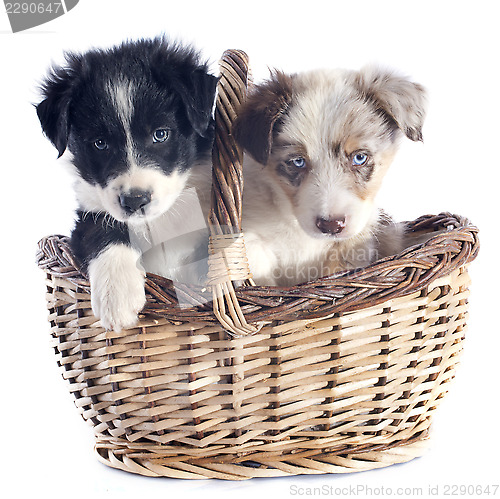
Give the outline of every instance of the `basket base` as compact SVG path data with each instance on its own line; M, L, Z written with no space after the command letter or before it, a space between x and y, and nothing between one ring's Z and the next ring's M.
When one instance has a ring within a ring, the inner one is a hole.
M284 461L273 461L272 465L251 461L245 461L236 463L211 461L206 459L183 461L178 459L151 457L138 454L134 456L128 455L121 448L113 449L96 446L95 451L100 462L108 466L128 472L145 476L188 479L201 479L244 480L252 478L262 478L318 474L335 474L367 471L407 462L423 455L428 447L428 435L411 442L389 448L373 448L366 452L356 451L351 454L325 453L311 457L283 457Z

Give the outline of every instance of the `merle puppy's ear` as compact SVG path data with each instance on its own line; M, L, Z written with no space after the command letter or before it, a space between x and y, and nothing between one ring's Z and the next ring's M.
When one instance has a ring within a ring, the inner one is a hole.
M267 164L272 146L275 125L287 110L292 100L292 77L276 70L269 80L253 88L239 112L232 129L232 133L239 144L252 155L255 160L262 164Z
M182 100L189 120L195 131L201 136L206 138L210 136L213 109L218 78L212 75L208 74L206 68L200 67L191 72L187 79L183 81L179 81L176 89Z
M42 94L45 99L36 106L36 111L44 133L56 148L60 157L64 152L67 145L69 133L69 111L75 80L78 73L77 68L81 63L81 59L76 54L68 54L67 59L68 65L65 67L54 67L50 72L42 84Z
M422 141L422 128L426 112L426 92L424 87L405 78L383 69L372 67L366 67L360 71L356 78L356 83L364 96L373 101L380 110L391 118L400 130L412 141Z

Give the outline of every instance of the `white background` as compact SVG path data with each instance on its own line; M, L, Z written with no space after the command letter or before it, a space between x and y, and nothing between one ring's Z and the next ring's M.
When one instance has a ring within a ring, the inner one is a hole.
M0 270L2 281L1 420L2 488L15 487L12 496L48 494L67 497L170 497L176 495L210 497L271 495L280 498L309 487L350 487L421 488L425 496L430 485L444 493L445 484L485 485L499 482L498 375L500 337L497 290L499 263L497 259L500 149L499 139L500 93L498 58L500 46L498 2L493 1L316 1L225 1L81 0L76 8L55 21L23 33L11 34L6 14L0 11L0 50L2 66L0 81L0 108L2 236ZM481 229L482 251L470 269L473 280L469 329L462 365L448 395L436 415L430 451L422 459L382 470L345 476L314 476L232 482L150 479L119 472L98 464L92 453L92 431L79 417L56 365L50 345L44 298L43 273L36 268L34 258L37 241L47 234L71 232L74 201L63 161L56 161L56 151L42 135L32 104L38 101L37 85L51 62L61 61L63 50L83 50L91 46L107 46L127 39L164 33L196 44L212 62L227 48L243 48L250 56L256 80L266 77L270 66L293 72L318 67L359 67L368 62L377 62L407 74L428 88L431 101L422 144L404 143L379 196L379 203L397 219L410 220L422 214L449 211L469 216Z

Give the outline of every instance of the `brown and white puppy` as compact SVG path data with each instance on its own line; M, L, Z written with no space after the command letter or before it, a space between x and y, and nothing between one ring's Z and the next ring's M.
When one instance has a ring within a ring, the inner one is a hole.
M256 284L288 286L307 281L342 270L366 266L377 259L401 250L403 228L388 221L374 205L374 200L398 147L398 140L403 134L413 141L421 140L425 109L425 92L423 87L391 72L375 68L366 68L360 71L338 70L323 70L290 75L275 71L269 80L253 88L232 130L240 145L249 153L244 162L243 228L250 267Z

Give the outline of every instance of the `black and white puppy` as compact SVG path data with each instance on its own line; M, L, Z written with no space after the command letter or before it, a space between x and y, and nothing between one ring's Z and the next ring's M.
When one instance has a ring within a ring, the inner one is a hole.
M217 78L208 73L208 68L194 49L171 43L160 37L155 39L127 42L107 50L96 49L82 54L66 54L66 64L52 69L42 85L44 100L37 105L37 113L44 132L61 155L68 149L76 176L75 189L79 206L77 221L71 237L71 247L90 279L93 311L105 328L118 330L135 325L138 314L145 304L144 271L153 272L171 277L167 268L179 268L193 248L177 244L172 251L161 244L164 255L145 258L130 232L146 239L159 227L174 227L174 231L189 223L179 212L178 205L187 205L181 195L194 188L203 202L209 198L210 176L210 155L213 139L213 107ZM188 209L189 217L200 211Z

